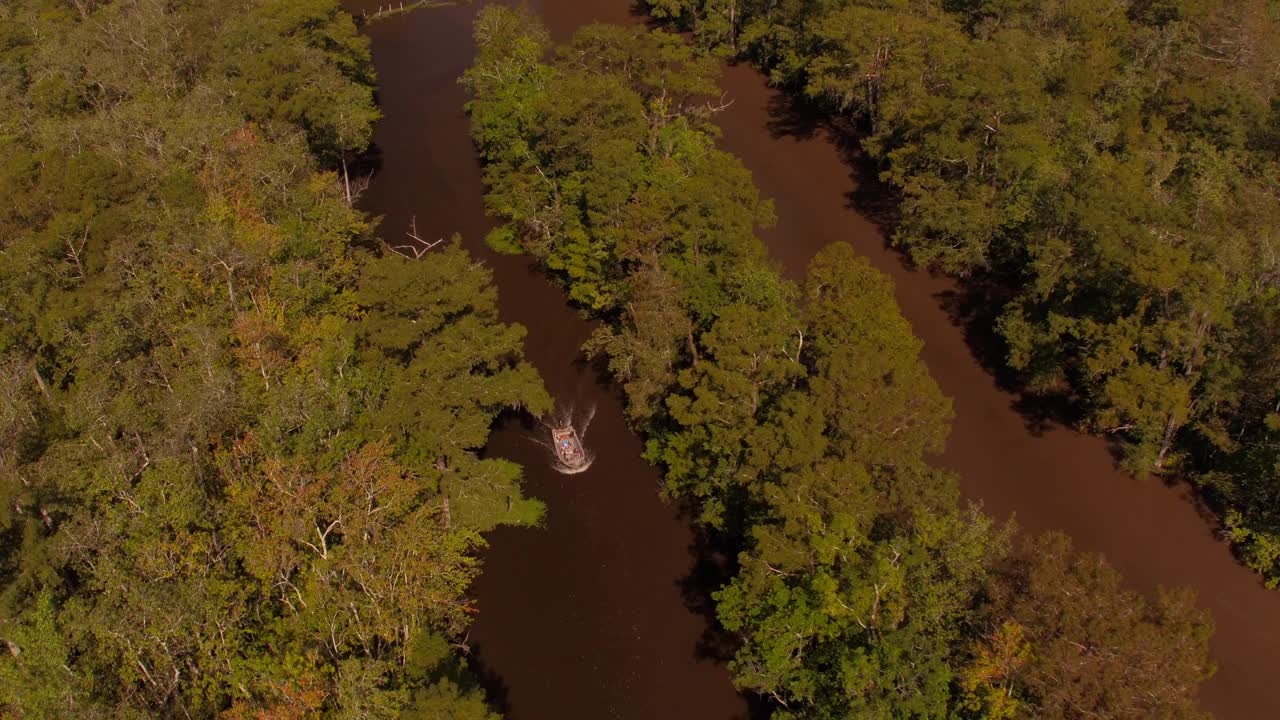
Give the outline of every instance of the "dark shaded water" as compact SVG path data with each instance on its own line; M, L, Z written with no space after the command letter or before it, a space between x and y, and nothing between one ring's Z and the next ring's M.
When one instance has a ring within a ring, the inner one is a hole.
M962 491L996 517L1015 515L1021 527L1029 531L1064 530L1079 548L1102 553L1138 589L1190 585L1213 614L1217 628L1211 647L1219 672L1202 689L1202 706L1222 718L1248 720L1280 716L1280 593L1266 590L1255 575L1235 560L1227 544L1217 538L1213 521L1203 515L1184 487L1169 487L1157 479L1137 479L1119 471L1105 440L1066 429L1013 393L1006 392L982 366L966 336L965 309L956 283L906 268L899 253L886 247L882 230L869 218L879 197L859 191L860 175L850 157L848 137L810 122L748 66L729 67L721 84L736 103L719 117L724 136L721 145L744 160L764 194L775 199L779 224L762 236L791 277L801 277L811 256L830 242L845 240L895 280L897 301L925 346L923 357L943 392L954 399L956 417L947 447L936 462L960 474Z
M564 303L564 294L524 259L495 255L481 241L492 224L483 214L480 170L462 109L466 96L456 80L472 61L471 23L478 4L418 11L369 26L380 85L379 100L384 116L374 135L382 166L362 201L367 209L385 216L380 233L388 239L401 238L413 216L420 236L427 240L460 232L468 249L491 269L499 289L502 318L530 328L525 351L560 404L583 414L596 408L583 442L596 453L595 463L582 474L563 475L552 470L544 430L510 422L495 432L486 452L518 461L526 469L526 491L548 504L544 528L502 528L489 534L483 574L472 590L480 610L469 638L493 698L512 720L642 718L724 720L747 717L747 704L733 689L727 671L703 641L709 623L699 611L698 583L687 580L699 570L696 538L675 510L658 499L659 473L641 458L642 442L625 427L620 401L578 352L592 328ZM548 2L541 8L550 28L562 40L582 21L626 19L626 3L610 3L597 14L591 3Z
M500 289L503 318L530 328L526 352L562 405L597 409L585 441L598 457L588 472L567 476L552 472L546 451L529 437L535 430L512 423L497 430L488 451L525 465L528 491L549 505L545 529L502 529L490 534L484 574L474 588L480 612L470 638L496 700L513 719L690 718L717 720L747 716L748 709L705 641L708 625L701 608L697 541L684 522L657 498L658 473L640 459L641 442L625 428L618 398L581 359L577 350L592 328L564 303L564 295L523 259L494 256L481 242L491 223L483 216L480 172L461 108L466 97L455 81L471 61L473 4L415 12L371 26L384 118L374 134L383 165L363 201L369 210L386 216L380 233L398 239L415 215L419 234L428 239L460 232L467 247L491 268ZM1104 442L1072 432L1025 410L1019 398L1001 389L973 355L962 319L955 317L957 290L950 282L906 269L871 220L841 139L797 115L749 67L730 67L722 84L736 103L721 116L723 146L741 156L765 194L776 199L779 224L763 236L789 275L797 278L815 251L832 241L847 240L894 278L902 310L926 344L925 359L944 391L955 399L957 420L941 464L960 473L964 492L999 517L1015 513L1023 528L1066 530L1081 548L1103 552L1139 589L1190 584L1218 621L1213 647L1220 674L1204 688L1204 706L1224 718L1280 717L1280 683L1271 681L1280 665L1280 594L1268 592L1230 554L1182 491L1119 473ZM590 20L630 21L628 0L545 0L535 5L558 40ZM373 9L379 3L350 0L348 7Z

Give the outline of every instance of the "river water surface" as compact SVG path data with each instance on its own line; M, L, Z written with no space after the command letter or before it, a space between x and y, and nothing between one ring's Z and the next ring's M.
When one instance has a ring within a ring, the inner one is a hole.
M527 326L526 352L563 408L596 413L583 441L598 457L589 470L576 476L555 473L534 429L512 421L497 429L487 451L525 466L527 492L548 503L545 528L503 528L489 534L484 571L474 588L479 610L470 639L494 700L514 720L633 718L723 720L748 717L748 705L733 689L709 635L695 570L702 554L688 525L656 496L660 475L640 458L641 441L626 429L618 397L578 353L592 327L565 304L564 295L524 259L493 255L481 240L492 224L483 214L480 170L462 110L465 96L456 79L472 61L471 23L479 2L415 12L370 25L383 119L374 133L381 166L362 204L383 219L381 235L398 240L415 217L419 235L427 240L460 232L468 249L491 269L500 290L502 319ZM787 274L798 278L814 252L834 240L848 241L896 281L898 302L925 345L924 358L943 391L955 399L956 423L940 464L961 474L963 492L1000 518L1014 513L1024 529L1065 529L1080 548L1102 552L1139 589L1190 584L1215 615L1217 629L1212 648L1220 673L1203 688L1203 705L1222 718L1280 718L1280 594L1268 592L1233 557L1184 492L1120 473L1104 442L1029 416L977 361L952 313L956 288L948 281L909 270L885 244L881 229L861 213L856 179L839 136L798 119L750 67L729 67L721 84L735 103L721 115L722 145L742 158L764 193L776 200L779 224L762 235ZM632 22L629 0L544 0L532 4L559 41L592 20ZM377 8L377 0L348 0L352 10Z
M486 452L518 461L525 468L526 492L546 502L545 528L501 528L489 534L483 573L472 589L479 611L469 639L494 701L511 720L700 719L747 718L747 704L733 689L727 671L702 641L709 625L697 608L696 584L685 592L699 556L690 526L658 498L659 472L640 458L642 442L626 428L619 399L578 351L592 327L567 305L564 294L525 259L493 254L481 241L493 223L483 215L481 172L463 111L465 93L456 80L474 59L470 27L479 3L416 11L370 25L383 116L373 137L382 164L362 202L366 209L384 217L379 234L390 240L400 239L414 217L419 236L428 240L461 232L465 246L494 272L503 320L527 326L526 353L563 409L594 416L583 440L597 457L587 472L565 476L552 470L545 429L510 421L495 431ZM557 39L565 39L582 21L627 19L626 3L556 3L541 8ZM376 9L377 1L347 4L351 9Z
M849 142L841 134L809 123L789 110L785 96L767 87L761 75L745 65L728 68L721 85L736 102L720 116L724 148L737 154L751 171L762 192L775 200L779 224L761 235L790 277L801 277L810 258L828 243L845 240L894 280L900 308L924 343L923 359L944 393L953 398L956 418L945 452L936 461L959 474L963 493L998 518L1014 516L1027 531L1065 530L1078 548L1102 553L1134 587L1151 592L1157 587L1191 586L1213 615L1217 627L1210 647L1219 672L1202 688L1202 706L1222 719L1257 720L1280 717L1280 593L1266 590L1256 575L1237 562L1184 487L1168 487L1157 479L1137 479L1120 471L1105 440L1074 432L1023 408L1022 398L1001 389L993 376L983 369L966 339L965 322L953 318L958 291L953 282L907 268L898 252L887 248L881 229L857 209L876 202L858 192L859 173L844 160Z

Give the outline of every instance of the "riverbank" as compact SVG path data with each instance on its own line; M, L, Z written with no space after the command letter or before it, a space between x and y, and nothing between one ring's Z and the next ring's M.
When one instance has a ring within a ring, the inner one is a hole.
M1072 537L1077 548L1101 553L1137 588L1149 592L1158 587L1190 586L1198 592L1200 603L1212 611L1217 626L1211 647L1219 672L1202 687L1202 705L1220 718L1260 718L1280 712L1280 688L1270 679L1280 663L1280 594L1266 590L1257 576L1235 560L1228 545L1216 536L1214 521L1200 513L1186 487L1169 487L1157 479L1138 479L1120 471L1104 439L1081 434L1031 412L1022 413L1023 398L1002 389L966 341L963 320L951 313L960 290L952 280L911 269L898 251L887 246L882 228L869 217L871 199L859 192L860 170L850 163L852 140L823 125L807 122L793 111L786 95L767 86L764 77L744 63L727 69L721 85L735 103L717 119L725 134L720 144L743 160L765 195L774 199L779 224L761 235L790 278L799 277L813 254L833 241L846 241L894 280L898 304L925 345L923 358L945 394L953 398L956 416L946 450L935 462L959 474L962 491L996 518L1015 516L1024 531L1063 530Z
M708 626L681 590L699 554L691 531L656 495L659 473L639 460L640 442L624 426L617 397L578 356L577 349L590 330L555 287L523 258L494 257L480 241L490 225L483 215L479 172L460 108L464 99L454 80L471 61L470 20L477 8L468 6L423 12L387 21L372 29L385 118L375 139L382 152L382 169L365 200L370 210L386 216L382 234L391 236L415 214L423 238L462 231L468 248L492 267L502 292L503 318L529 326L528 354L557 398L598 407L586 444L608 450L587 474L570 477L555 475L523 426L503 427L488 450L526 466L529 493L549 503L548 523L543 530L500 530L492 535L485 573L475 587L481 612L471 636L496 700L515 717L734 717L746 712L723 670L697 646ZM1025 530L1063 529L1081 549L1102 552L1136 588L1190 585L1218 620L1212 649L1220 671L1203 690L1203 706L1223 718L1265 717L1280 706L1280 689L1268 681L1280 658L1280 596L1265 590L1254 575L1238 564L1184 491L1119 473L1105 443L1021 411L1021 398L1004 391L976 358L954 309L957 289L951 281L908 269L869 216L855 168L846 162L849 140L798 119L753 69L730 67L721 85L735 102L720 118L723 147L741 157L766 195L775 198L779 224L762 236L789 276L797 277L816 250L838 239L849 242L895 280L898 303L925 344L924 359L943 390L955 400L957 419L940 465L959 472L964 493L999 518L1014 514ZM557 40L588 20L631 21L628 4L549 0L537 6Z
M640 458L641 442L626 426L617 394L582 357L579 349L593 328L528 258L496 255L482 241L492 224L484 215L480 169L463 111L464 93L456 80L474 59L470 28L479 3L425 10L390 18L370 26L383 117L375 132L379 169L361 205L382 217L381 236L399 237L415 216L419 235L426 240L461 232L465 247L491 270L500 291L501 319L529 327L525 352L562 408L595 413L582 441L598 455L589 470L577 475L557 474L545 446L545 429L510 420L495 430L486 452L524 466L526 493L547 503L543 528L501 528L489 534L484 569L472 592L479 611L469 637L474 660L494 705L512 719L680 718L722 720L748 717L747 703L735 691L713 645L707 645L709 624L701 606L700 561L706 555L688 524L658 498L659 472ZM618 20L618 14L598 15L584 3L557 2L540 7L558 37L593 19ZM627 16L624 3L608 8Z

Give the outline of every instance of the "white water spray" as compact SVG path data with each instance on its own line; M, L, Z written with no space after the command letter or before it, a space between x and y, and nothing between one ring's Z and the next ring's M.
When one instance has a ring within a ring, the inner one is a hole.
M595 458L594 454L585 444L585 436L596 411L596 407L593 403L581 416L576 417L575 407L571 405L547 419L539 420L546 432L533 440L547 449L551 457L551 467L559 473L569 475L582 473L592 466ZM550 438L550 433L554 428L573 427L582 446L584 458L580 463L569 465L561 460Z

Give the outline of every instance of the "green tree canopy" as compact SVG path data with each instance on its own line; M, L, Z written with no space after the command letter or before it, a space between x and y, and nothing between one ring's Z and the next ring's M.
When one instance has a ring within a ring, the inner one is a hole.
M524 329L499 322L490 275L456 247L440 248L417 261L370 253L372 228L334 171L347 155L365 150L374 118L368 44L333 0L173 3L131 0L67 3L21 0L0 8L0 181L7 190L0 208L0 619L0 715L31 718L258 717L393 717L414 706L436 716L487 718L482 696L438 642L429 660L414 654L425 638L458 639L474 611L467 598L485 528L537 520L542 506L521 497L518 466L477 456L497 415L508 410L547 408L550 398L522 354Z

